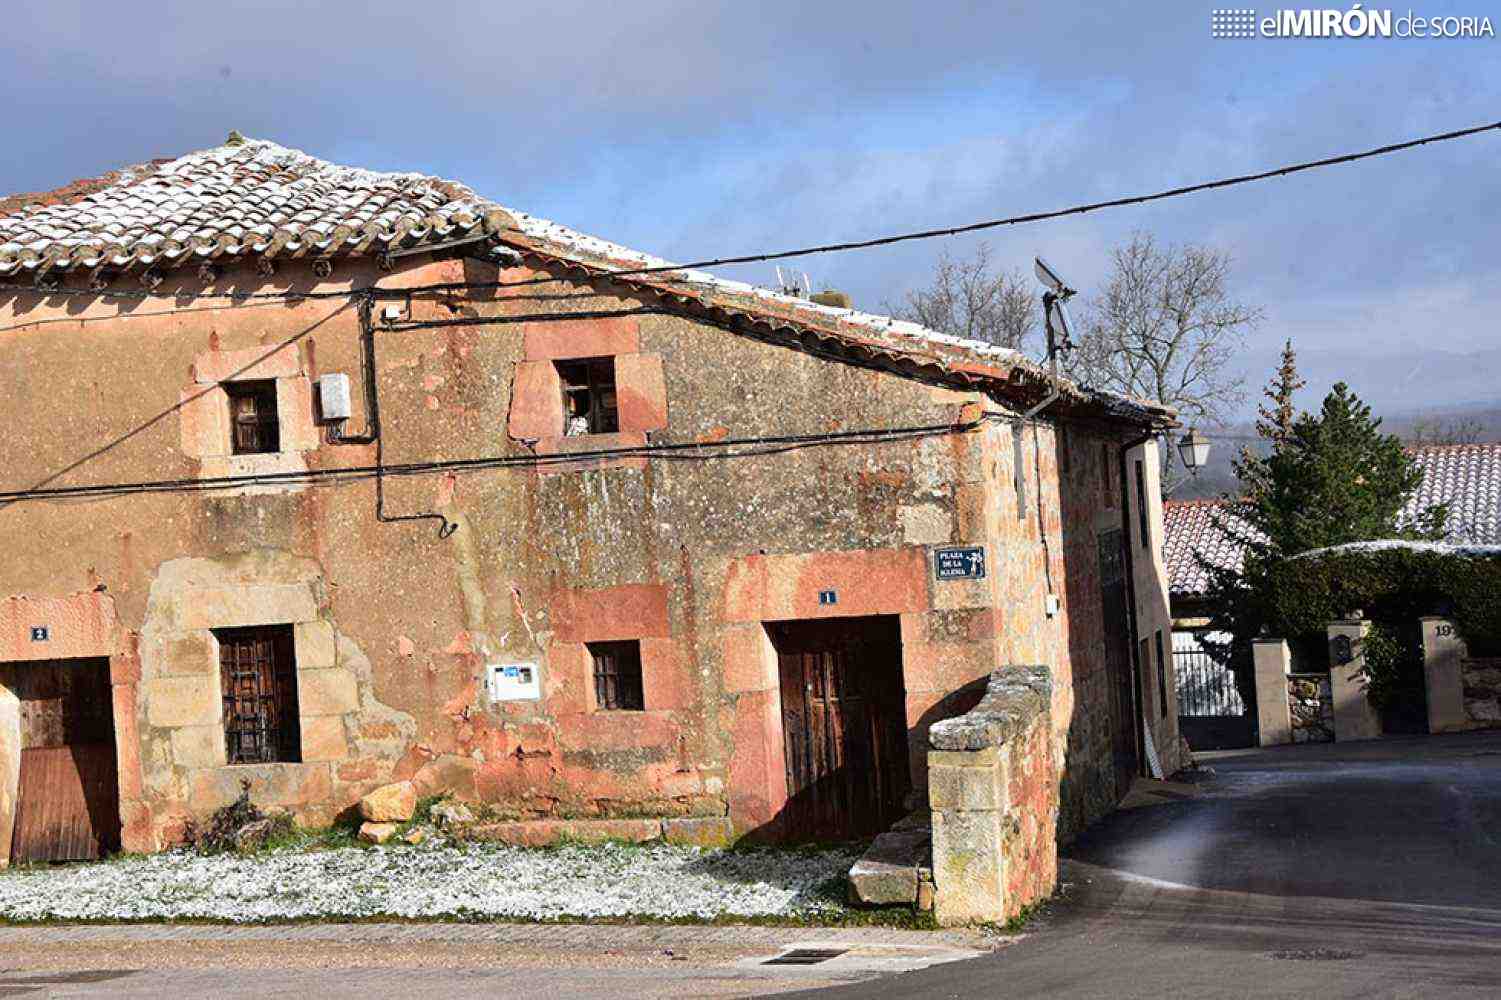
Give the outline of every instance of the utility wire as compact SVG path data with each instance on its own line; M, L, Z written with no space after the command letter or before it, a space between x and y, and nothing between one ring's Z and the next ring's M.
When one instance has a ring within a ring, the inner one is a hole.
M311 485L323 482L345 482L384 477L467 472L516 467L532 469L583 464L610 458L637 457L683 461L698 461L780 454L809 447L886 442L973 432L990 419L999 419L1000 415L987 414L968 422L733 439L714 442L687 442L589 450L548 455L527 454L241 475L38 488L0 492L0 506L31 500L71 500L99 498L141 493L203 493L256 485Z
M1392 154L1432 143L1452 141L1501 129L1501 120L1462 129L1439 133L1365 150L1280 166L1275 168L1137 195L941 228L928 229L866 239L678 263L611 270L606 277L646 275L720 266L774 261L797 257L881 247L903 242L944 237L1083 214L1097 210L1143 204ZM96 292L88 289L57 288L49 290L24 285L0 284L0 290L38 294L79 294L125 298L171 297L180 299L207 298L253 299L282 297L290 301L375 294L386 298L447 291L499 289L557 282L569 279L548 277L506 282L467 282L443 283L399 289L352 289L346 292L258 293L230 293L182 295L149 291Z
M867 239L687 262L611 270L604 277L644 275L749 263L768 262L804 256L872 248L904 242L950 236L1083 214L1102 209L1142 204L1210 190L1219 189L1390 154L1432 143L1455 140L1501 129L1501 120L1463 129L1440 133L1366 150L1287 165L1263 171L1173 188L1149 194L1124 197L1052 210L981 221L952 227L922 230ZM441 283L404 289L408 293L429 293L470 289L498 289L556 282L567 279L549 277L507 282L473 283Z

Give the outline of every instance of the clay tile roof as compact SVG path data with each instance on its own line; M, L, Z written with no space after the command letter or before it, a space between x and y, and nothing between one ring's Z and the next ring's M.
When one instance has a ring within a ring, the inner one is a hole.
M179 266L206 260L276 254L291 256L349 256L482 235L497 227L495 209L462 184L412 173L389 173L339 166L265 140L235 140L172 160L158 160L77 182L49 193L0 198L0 276L79 267Z
M1501 443L1418 447L1409 451L1424 474L1423 482L1401 515L1407 522L1432 505L1443 504L1449 508L1447 543L1458 545L1501 545ZM1196 552L1219 566L1240 566L1241 549L1217 528L1213 512L1219 509L1221 518L1229 516L1227 502L1220 500L1168 501L1164 505L1164 555L1171 594L1183 596L1203 595L1209 579L1194 557Z
M1201 555L1213 565L1229 568L1239 568L1242 557L1242 548L1220 530L1217 519L1231 518L1230 503L1220 500L1201 500L1181 501L1169 500L1164 503L1164 560L1171 594L1187 596L1201 595L1206 592L1209 581L1208 574L1200 565L1196 555Z
M1457 544L1486 545L1501 544L1501 443L1425 446L1412 450L1412 455L1424 473L1424 481L1405 512L1411 518L1427 507L1442 503L1448 506L1449 541Z
M0 278L36 277L77 268L177 267L228 258L353 256L487 235L546 262L595 276L646 268L672 268L670 272L611 279L723 320L745 323L806 344L809 337L941 377L946 384L985 386L1024 409L1046 398L1056 384L1060 394L1050 411L1156 428L1175 425L1176 411L1156 402L1052 380L1042 366L1019 353L884 316L818 303L694 270L495 204L458 183L412 173L384 173L333 164L274 143L233 137L223 146L119 170L47 193L0 198Z

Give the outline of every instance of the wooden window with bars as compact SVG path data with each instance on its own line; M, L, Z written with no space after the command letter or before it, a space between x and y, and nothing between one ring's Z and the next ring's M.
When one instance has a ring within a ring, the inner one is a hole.
M614 358L592 358L555 362L561 383L565 435L602 434L619 432L619 422Z
M265 627L215 630L219 645L226 752L228 764L288 763L301 761L300 722L292 626Z
M593 664L597 710L643 711L644 707L641 654L639 640L598 642L588 644Z
M273 380L226 382L224 387L229 399L231 422L232 454L276 453L280 451L280 441L277 405L276 384Z

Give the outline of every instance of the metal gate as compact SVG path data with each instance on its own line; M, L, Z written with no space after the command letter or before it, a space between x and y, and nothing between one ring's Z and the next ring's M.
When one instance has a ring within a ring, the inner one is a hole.
M1178 699L1180 732L1195 750L1227 749L1253 746L1255 742L1254 717L1247 707L1236 685L1234 672L1202 643L1202 638L1210 634L1196 631L1173 632L1173 655ZM1221 639L1223 634L1213 634L1211 639Z

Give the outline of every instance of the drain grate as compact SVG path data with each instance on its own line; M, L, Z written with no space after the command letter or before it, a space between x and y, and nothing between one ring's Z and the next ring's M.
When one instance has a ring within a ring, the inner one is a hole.
M781 954L762 963L764 965L812 965L821 963L845 954L848 949L793 948Z
M1304 961L1336 961L1347 960L1362 957L1363 953L1338 949L1320 947L1309 949L1295 949L1281 950L1270 953L1270 957L1281 960Z

